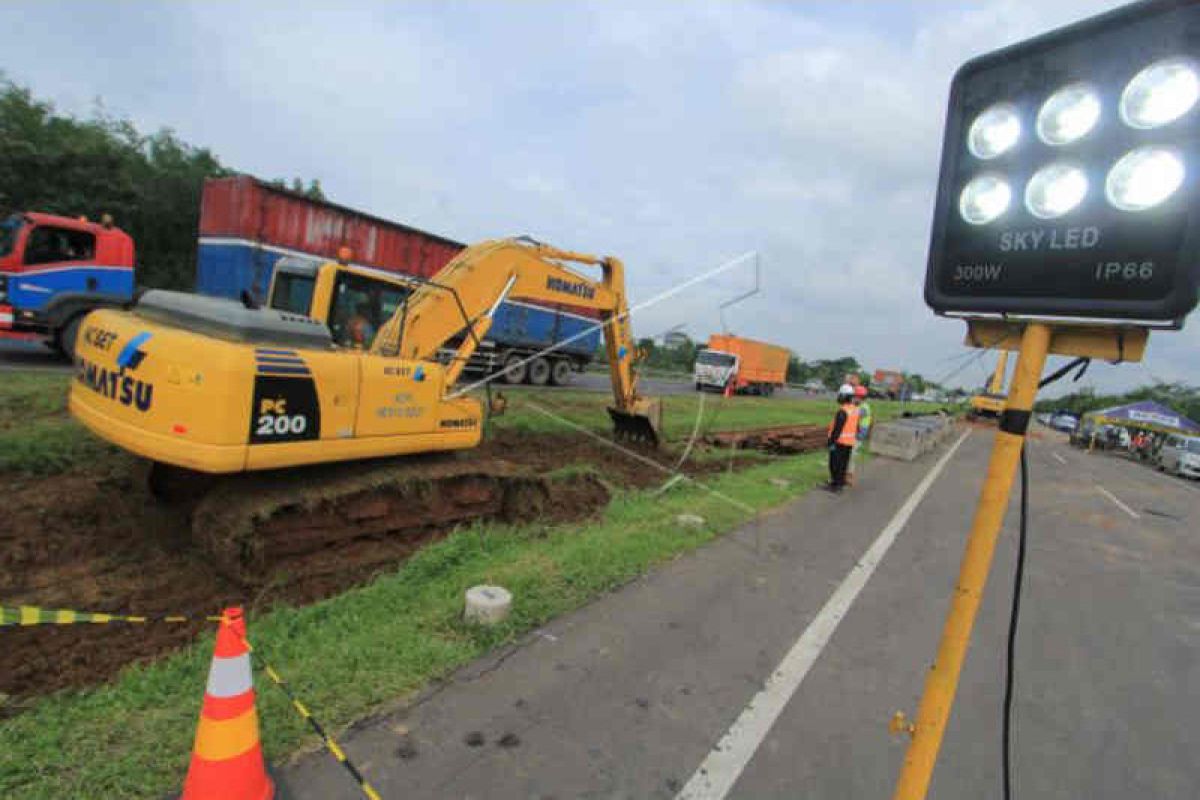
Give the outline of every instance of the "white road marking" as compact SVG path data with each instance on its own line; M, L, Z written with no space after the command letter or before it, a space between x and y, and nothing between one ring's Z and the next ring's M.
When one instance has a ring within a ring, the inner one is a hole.
M968 429L946 452L923 479L833 593L820 611L766 681L763 689L756 694L678 794L676 800L720 800L726 796L822 652L851 606L919 504L964 440L971 434Z
M1061 463L1065 465L1068 463L1066 459L1057 453L1052 451L1051 455Z
M1140 519L1140 515L1105 488L1097 484L1097 489L1133 519Z

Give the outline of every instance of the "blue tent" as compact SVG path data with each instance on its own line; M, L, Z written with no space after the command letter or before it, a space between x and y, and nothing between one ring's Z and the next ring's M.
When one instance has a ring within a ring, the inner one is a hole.
M1109 424L1151 430L1168 433L1180 433L1200 435L1200 425L1168 407L1153 401L1142 401L1136 403L1108 408L1090 412L1086 416L1097 424Z

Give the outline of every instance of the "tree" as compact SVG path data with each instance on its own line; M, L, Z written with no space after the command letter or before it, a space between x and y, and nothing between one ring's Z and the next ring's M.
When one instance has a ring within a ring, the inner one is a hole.
M57 112L51 103L36 99L28 89L11 83L0 73L0 214L24 211L38 211L99 219L106 213L134 238L137 257L137 282L144 286L185 289L194 287L195 258L201 191L204 179L232 174L211 151L185 143L168 128L143 136L130 121L108 116L100 102L91 119L80 119ZM293 182L305 196L322 201L324 197L319 181Z
M920 374L912 373L904 373L905 382L909 389L912 393L921 394L927 391L932 386Z
M289 191L317 201L323 201L327 200L318 179L310 180L306 187L302 179L298 177L293 177L290 184L282 178L277 178L266 182L271 186L285 191Z
M109 117L100 110L90 119L82 120L57 113L51 103L36 100L28 89L0 79L0 211L7 213L32 210L98 219L107 214L134 238L138 262L138 282L143 285L187 289L194 284L194 258L201 188L205 178L230 174L210 151L183 143L169 128L144 137L130 121Z

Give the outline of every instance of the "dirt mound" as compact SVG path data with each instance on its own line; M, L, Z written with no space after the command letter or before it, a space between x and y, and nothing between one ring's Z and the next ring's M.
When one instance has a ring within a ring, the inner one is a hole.
M753 449L779 455L802 453L825 448L827 440L827 429L820 425L800 425L756 429L747 431L715 433L705 437L705 442L711 446L741 449Z
M276 603L303 604L329 597L395 568L420 547L476 520L550 524L586 518L608 503L609 489L659 486L674 468L678 453L626 445L636 457L588 436L501 431L472 452L329 465L223 478L195 484L196 494L189 501L165 507L146 491L146 469L133 460L117 461L112 470L36 479L0 474L8 489L0 531L0 600L3 604L151 615L178 614L202 617L234 603L260 610ZM20 697L108 680L130 662L151 660L191 641L206 622L127 627L120 625L6 628L0 656L0 693ZM685 471L693 476L745 466L725 459L686 465ZM20 702L7 705L8 714L20 708Z
M117 476L65 476L33 480L6 475L5 525L0 527L0 597L6 605L27 604L85 610L155 614L193 613L206 614L231 602L243 600L245 595L191 555L185 520L156 503L128 474ZM4 628L0 660L0 692L20 696L91 683L109 677L126 663L149 659L193 639L203 622L135 628L113 625L40 626L36 628Z
M0 537L0 602L118 613L208 615L231 603L262 609L276 603L303 604L336 594L394 568L422 546L475 519L553 523L586 517L606 505L609 485L627 487L653 485L662 474L588 437L505 433L470 453L383 462L362 462L240 477L252 482L253 492L234 492L231 479L206 488L211 493L194 506L164 507L145 490L145 471L123 461L111 472L36 478L0 474L8 488ZM0 656L0 693L20 697L105 681L130 662L151 660L192 640L205 622L127 627L119 625L6 628ZM284 487L298 480L304 487L300 501ZM592 466L594 471L563 471L563 467ZM253 519L249 528L238 520Z

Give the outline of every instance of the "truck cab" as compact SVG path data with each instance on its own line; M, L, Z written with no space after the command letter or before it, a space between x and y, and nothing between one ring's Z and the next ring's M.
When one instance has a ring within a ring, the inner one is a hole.
M87 312L101 305L118 305L131 299L134 285L134 247L132 238L107 220L103 223L33 212L12 215L0 222L0 336L7 338L45 338L48 344L71 353L79 321Z
M727 333L710 335L706 348L698 352L694 368L694 379L697 391L713 388L734 393L769 396L785 385L790 352L783 347Z
M723 391L730 380L734 380L738 370L739 358L734 354L715 350L705 349L697 353L694 368L694 381L696 390L701 391L712 390Z

